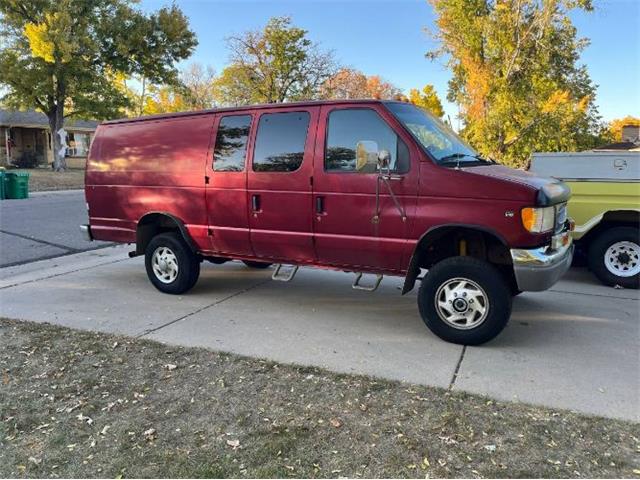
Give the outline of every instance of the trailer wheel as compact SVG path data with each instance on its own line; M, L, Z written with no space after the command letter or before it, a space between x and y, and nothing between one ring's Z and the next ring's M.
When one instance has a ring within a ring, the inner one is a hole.
M421 285L418 295L418 304L421 317L429 329L439 337L449 342L466 345L479 345L496 337L505 327L510 317L512 302L512 292L500 271L489 263L472 257L451 257L438 263L429 270Z
M145 265L148 277L153 285L163 293L174 294L183 294L192 288L198 280L200 272L200 262L198 258L185 243L181 236L175 233L163 233L152 238L145 251Z
M639 289L640 283L640 232L637 228L624 226L607 229L590 242L588 252L588 263L590 269L603 284L611 286L619 285L625 288Z
M264 269L268 268L273 264L271 263L259 262L255 261L243 260L243 263L247 266L251 268L258 269Z

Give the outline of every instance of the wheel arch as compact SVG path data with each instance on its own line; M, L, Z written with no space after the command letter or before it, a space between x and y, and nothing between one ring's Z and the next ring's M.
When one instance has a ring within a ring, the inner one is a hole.
M136 232L136 255L140 255L144 254L146 248L153 237L161 233L175 231L179 232L187 245L194 254L198 253L197 247L184 224L179 218L169 213L160 211L149 212L140 218L137 223Z
M512 260L510 254L509 247L504 237L493 229L481 225L452 223L435 226L429 229L421 236L416 245L412 254L402 291L403 296L413 289L421 269L430 267L443 259L459 255L484 259L503 267L504 273L513 277Z
M584 246L588 246L590 242L603 232L610 228L618 226L628 226L640 228L640 210L636 209L617 209L615 210L609 210L596 216L587 223L588 227L579 239L578 242Z

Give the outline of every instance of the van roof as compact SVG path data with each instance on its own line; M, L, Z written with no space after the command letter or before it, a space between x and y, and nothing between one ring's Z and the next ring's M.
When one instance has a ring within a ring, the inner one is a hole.
M322 100L282 103L260 104L235 107L229 107L201 110L150 115L133 118L124 118L111 120L102 122L102 125L106 125L164 119L194 116L223 112L230 112L267 109L265 108L274 109L301 106L299 107L344 104L372 104L395 103L404 103L399 101L370 99L349 99L347 100Z

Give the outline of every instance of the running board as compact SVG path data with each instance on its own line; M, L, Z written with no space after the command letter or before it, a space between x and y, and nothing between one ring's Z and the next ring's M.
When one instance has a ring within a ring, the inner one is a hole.
M293 279L297 272L299 267L296 265L288 265L292 268L288 272L286 271L281 274L281 270L284 264L277 264L275 269L272 275L272 280L277 281L288 282Z
M377 274L376 276L376 280L374 284L368 286L360 284L363 274L362 272L358 272L354 281L352 285L353 289L365 291L370 292L377 290L383 278L383 275Z

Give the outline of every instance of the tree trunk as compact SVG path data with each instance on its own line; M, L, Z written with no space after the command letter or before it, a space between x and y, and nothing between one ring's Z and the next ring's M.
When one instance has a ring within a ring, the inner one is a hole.
M47 114L51 133L51 146L53 153L53 171L63 171L67 168L65 155L66 151L66 132L63 131L64 117L63 106L59 105ZM61 133L64 136L64 143L61 137Z
M139 107L138 116L142 116L144 111L145 100L146 90L146 77L142 76L142 89L140 99L140 103Z

